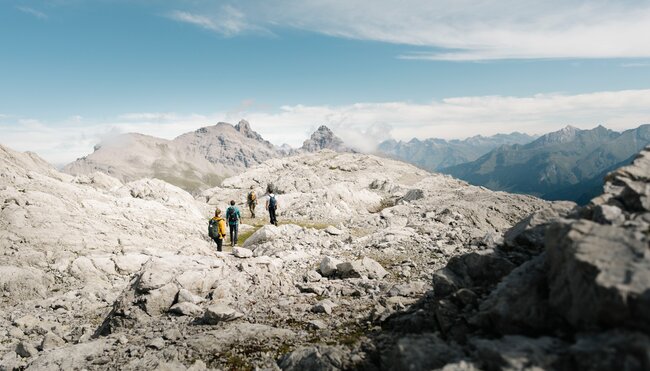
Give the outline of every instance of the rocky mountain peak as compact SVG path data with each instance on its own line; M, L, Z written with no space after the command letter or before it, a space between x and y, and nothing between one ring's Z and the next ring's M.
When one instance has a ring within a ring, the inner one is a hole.
M123 134L109 138L98 145L93 153L66 166L63 171L73 175L86 175L98 171L114 176L123 181L131 181L143 178L157 178L178 186L191 192L209 188L218 184L223 179L244 169L283 155L259 134L252 130L248 121L242 120L236 125L223 122L201 128L181 135L172 140L168 140L134 133Z
M339 152L355 152L351 148L347 147L340 138L335 135L327 126L321 125L311 136L310 138L303 143L302 150L309 152L317 152L323 149L330 149Z
M575 140L576 136L580 129L570 125L567 126L557 131L546 134L541 137L532 143L541 146L563 143L565 143Z
M235 129L242 134L247 137L258 141L265 142L265 141L261 135L253 130L252 130L250 125L248 121L241 119L238 124L234 126Z

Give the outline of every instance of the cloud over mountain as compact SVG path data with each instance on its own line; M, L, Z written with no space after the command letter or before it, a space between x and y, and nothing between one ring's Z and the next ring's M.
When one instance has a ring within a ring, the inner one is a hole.
M258 111L253 110L234 113L189 114L145 112L124 114L116 118L102 121L76 117L60 122L44 122L8 116L0 119L3 135L0 141L20 150L35 151L53 163L65 163L92 151L93 146L108 134L134 132L170 139L201 127L210 122L237 121L242 117L255 124L255 128L264 138L277 145L285 143L298 147L321 124L330 127L344 142L358 146L357 150L370 151L380 142L390 138L405 140L435 137L445 139L465 138L471 135L493 135L498 133L518 131L530 134L541 134L560 129L568 124L585 129L601 123L614 130L623 130L650 122L650 89L640 90L608 91L584 94L540 94L522 97L508 96L473 96L449 98L425 103L401 102L360 103L334 106L326 105L285 105L276 110Z

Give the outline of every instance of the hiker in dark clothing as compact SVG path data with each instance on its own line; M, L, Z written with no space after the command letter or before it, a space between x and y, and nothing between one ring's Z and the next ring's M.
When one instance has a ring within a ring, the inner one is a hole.
M239 209L235 205L235 201L231 199L230 204L231 206L227 210L226 214L226 218L228 221L230 234L231 248L237 244L238 236L238 226L241 219L241 215Z
M275 194L271 193L270 193L268 198L266 202L266 208L269 212L270 219L270 223L276 226L277 226L276 212L278 205L277 198L276 200Z
M215 211L215 216L210 220L209 225L209 235L217 245L217 249L220 253L222 250L223 239L225 238L226 234L225 220L220 217L221 211L218 207Z

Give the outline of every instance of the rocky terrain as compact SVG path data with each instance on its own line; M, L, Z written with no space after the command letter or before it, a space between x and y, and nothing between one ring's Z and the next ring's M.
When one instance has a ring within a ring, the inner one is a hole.
M205 127L169 140L133 133L116 136L96 146L93 153L64 167L63 172L74 175L87 175L99 171L127 182L145 178L157 178L182 188L190 192L196 192L219 184L222 180L268 159L284 155L286 150L275 147L252 130L248 122L242 120L235 126L225 123Z
M0 147L0 288L0 369L324 369L536 369L648 369L648 261L650 148L634 164L609 176L605 194L584 209L567 202L552 203L528 196L495 192L440 174L432 174L403 163L368 155L327 151L270 159L192 198L187 192L159 180L143 179L125 184L100 172L75 177L58 172L36 156ZM231 198L242 206L251 185L260 196L256 220L245 216L240 245L220 254L206 236L207 221L216 206L223 209ZM266 225L263 196L269 185L278 194L280 226Z

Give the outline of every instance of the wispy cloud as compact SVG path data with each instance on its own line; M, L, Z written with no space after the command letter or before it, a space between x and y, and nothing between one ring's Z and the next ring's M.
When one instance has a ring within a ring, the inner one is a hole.
M574 0L482 0L384 0L362 1L336 0L278 0L271 2L264 0L251 0L228 5L225 18L233 20L232 26L220 21L220 15L210 16L210 8L200 5L193 10L202 16L193 16L189 13L176 13L175 18L231 36L237 34L243 27L291 27L338 37L411 45L418 49L398 57L406 59L445 60L451 61L544 58L629 58L650 56L650 3L646 1Z
M168 18L181 22L192 24L208 30L216 32L224 36L229 37L244 33L253 32L268 32L262 28L248 22L244 13L229 5L225 5L216 11L211 11L200 14L186 11L175 10L168 14Z
M253 128L274 144L286 143L298 147L319 125L326 124L346 142L363 150L371 150L379 141L389 138L408 140L414 137L463 138L477 134L488 135L517 131L532 134L540 134L559 129L569 124L582 128L591 128L600 123L616 131L650 123L650 90L610 91L576 95L560 94L542 94L524 97L500 96L484 96L456 97L419 104L404 102L360 103L336 106L312 106L300 105L284 106L275 111L219 112L209 114L145 113L130 113L105 121L95 121L73 116L64 122L46 123L36 120L22 119L14 117L0 121L1 143L18 150L30 150L36 152L55 164L66 163L92 152L94 146L108 134L135 132L171 139L181 134L222 121L234 123L245 117Z
M30 7L20 6L16 6L16 9L22 12L33 16L40 19L47 19L48 15L42 12Z
M650 61L646 61L648 62L637 62L623 63L622 62L621 67L628 68L639 68L650 67Z

